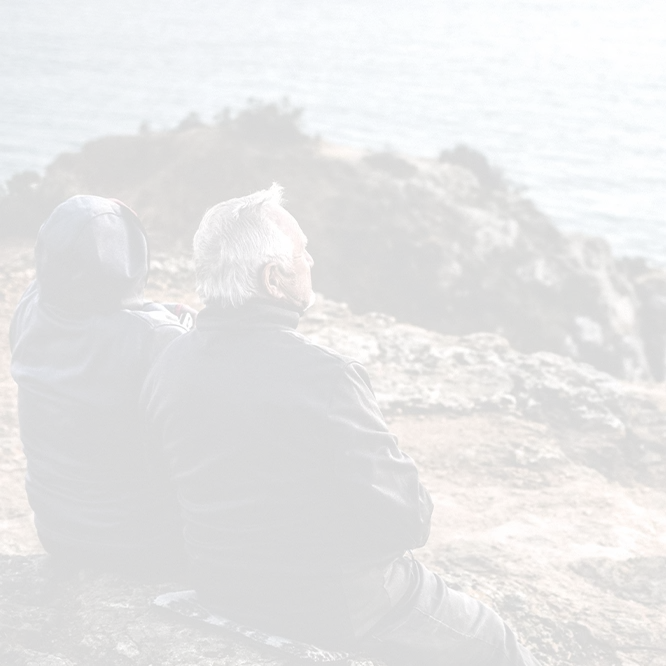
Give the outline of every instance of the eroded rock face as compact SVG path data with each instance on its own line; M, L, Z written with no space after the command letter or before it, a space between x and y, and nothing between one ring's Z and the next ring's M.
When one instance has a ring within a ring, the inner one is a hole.
M643 336L648 359L653 377L660 382L666 380L666 271L653 270L636 277L636 289L642 305L642 314L641 323Z
M235 117L225 114L212 126L190 119L171 131L100 139L86 145L79 153L58 156L42 178L36 174L19 174L8 183L8 192L0 200L0 231L34 231L55 205L70 195L86 192L123 199L139 212L154 237L169 245L176 238L188 244L204 211L217 202L262 188L276 180L285 186L289 208L306 230L315 261L315 285L332 298L347 302L355 312L380 311L432 330L458 335L482 331L502 334L520 352L550 351L584 361L616 376L631 379L663 378L666 343L666 303L659 280L644 278L650 271L640 262L618 265L603 240L566 238L475 151L463 148L443 152L439 160L409 159L388 153L366 153L327 146L298 130L297 114L270 106L250 108Z
M368 186L364 199L345 202L343 193L326 207L330 227L325 230L326 246L312 232L314 256L321 266L319 288L333 298L348 302L354 311L378 310L429 329L457 335L481 331L500 333L522 352L551 351L590 363L616 376L632 379L649 378L651 370L645 353L640 304L633 280L618 268L604 240L566 237L558 232L543 215L510 189L483 191L480 180L460 166L413 160L415 174L399 180L385 171L371 173L364 162L358 162L356 178Z

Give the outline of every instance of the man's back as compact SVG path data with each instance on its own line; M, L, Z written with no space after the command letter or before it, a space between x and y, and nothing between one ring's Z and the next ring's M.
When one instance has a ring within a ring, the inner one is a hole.
M317 609L336 601L341 581L350 572L384 565L427 540L432 504L419 482L414 463L398 449L377 408L364 371L357 363L311 343L294 331L299 315L292 310L256 300L236 309L209 307L198 316L197 329L173 343L151 374L144 396L155 439L161 442L175 480L185 523L185 541L201 591L219 587L219 599L247 596L248 581L260 582L267 599L276 594L284 605L302 587L301 604L309 593Z
M405 551L425 544L433 506L410 458L402 453L386 427L362 366L313 344L294 331L299 316L313 301L311 274L313 260L307 249L307 239L296 220L281 205L282 189L275 184L269 189L218 204L207 211L193 240L198 293L208 307L198 316L196 330L173 343L148 377L143 399L156 455L166 457L184 518L186 545L199 597L233 619L293 638L319 643L322 647L362 649L394 666L447 664L489 666L535 666L536 662L517 642L512 632L490 608L455 590Z

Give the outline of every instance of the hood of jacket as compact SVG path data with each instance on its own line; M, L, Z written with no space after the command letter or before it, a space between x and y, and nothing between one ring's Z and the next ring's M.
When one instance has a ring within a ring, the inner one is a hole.
M130 208L118 201L90 195L77 195L60 204L40 228L35 249L36 269L40 303L70 313L81 314L139 307L143 299L143 291L148 274L149 258L147 239L139 219Z

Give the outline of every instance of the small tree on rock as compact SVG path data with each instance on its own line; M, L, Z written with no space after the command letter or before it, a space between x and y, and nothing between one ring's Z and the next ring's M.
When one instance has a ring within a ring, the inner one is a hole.
M227 106L214 117L219 127L230 129L234 133L250 141L267 141L275 143L302 143L311 138L300 129L304 110L302 106L292 106L289 97L285 96L278 102L265 102L255 97L249 97L247 101L247 107L238 112L235 118L231 118L231 110Z
M507 190L507 184L500 168L496 166L491 165L486 156L482 153L467 146L463 143L459 143L453 150L443 150L439 155L439 161L445 163L452 164L456 164L470 170L477 178L481 187L486 187L492 190Z
M201 120L201 116L195 111L190 111L176 126L176 132L184 132L189 129L193 129L196 127L203 127L205 123Z

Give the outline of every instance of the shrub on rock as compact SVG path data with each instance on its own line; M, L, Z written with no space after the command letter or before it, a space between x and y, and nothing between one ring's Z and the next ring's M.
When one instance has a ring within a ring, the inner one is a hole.
M234 133L250 141L269 141L275 143L302 143L311 138L301 130L301 125L304 108L300 106L292 106L289 97L285 96L278 102L270 102L266 103L261 99L249 97L247 101L247 108L240 110L234 119L231 115L231 111L228 106L215 116L215 120L219 127L229 129Z
M486 156L482 153L460 142L453 150L443 150L439 155L439 161L450 164L456 164L470 170L478 179L480 187L486 187L492 190L507 190L507 184L500 168L496 166L491 165Z
M195 111L190 111L176 126L175 132L184 132L189 129L193 129L196 127L202 127L206 124L201 120L201 116Z
M411 178L418 170L414 165L389 150L386 150L380 153L373 153L364 157L363 161L376 169L380 169L389 173L395 178Z

